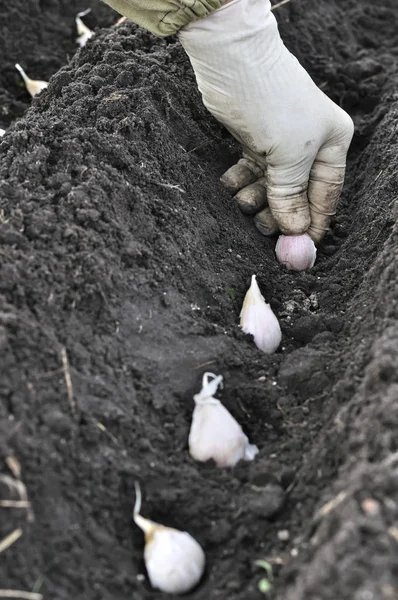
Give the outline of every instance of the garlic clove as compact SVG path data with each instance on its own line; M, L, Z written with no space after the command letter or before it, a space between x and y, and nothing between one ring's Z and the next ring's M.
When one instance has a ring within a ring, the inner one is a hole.
M192 536L187 533L170 528L159 527L154 529L151 540L145 544L144 558L149 579L152 586L170 594L184 594L194 588L199 582L203 574L205 566L205 555L200 545Z
M312 268L316 259L316 248L314 242L308 234L304 234L297 236L291 236L281 235L278 239L275 250L278 261L290 270L302 271Z
M265 353L272 353L276 351L281 342L282 335L278 320L269 305L265 301L258 286L255 275L253 275L250 287L245 297L240 315L240 326L245 333L253 335L256 346Z
M135 481L136 501L133 514L135 523L143 530L145 537L144 559L149 579L152 587L157 588L166 593L173 594L183 594L189 591L198 584L203 574L206 560L204 552L199 543L188 533L164 526L144 518L139 514L141 507L141 492L139 484Z
M4 136L6 132L6 130L0 128L0 137Z
M37 80L33 80L28 77L23 69L19 64L15 64L15 68L19 71L24 81L27 90L32 97L34 97L37 95L43 90L48 87L49 83L45 81Z
M217 377L211 373L205 373L203 377L202 391L194 396L195 404L189 436L189 451L193 459L204 463L212 458L218 467L234 467L240 459L252 461L258 452L258 447L250 444L247 437L243 432L241 427L230 413L213 395L222 381L222 376ZM209 382L209 377L215 378Z
M95 33L87 27L84 23L81 18L91 12L91 8L89 8L84 11L77 13L75 20L78 36L76 39L76 41L81 48L85 46L87 42Z

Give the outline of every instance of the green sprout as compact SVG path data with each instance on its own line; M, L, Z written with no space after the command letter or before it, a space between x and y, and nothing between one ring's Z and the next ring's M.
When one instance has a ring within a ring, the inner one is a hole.
M258 560L253 564L262 568L266 571L267 575L268 576L264 577L259 581L258 588L260 592L266 595L271 591L273 583L273 570L272 565L268 562L264 560Z
M228 288L228 295L231 300L234 300L235 296L236 293L234 288L233 287L229 287L231 288Z

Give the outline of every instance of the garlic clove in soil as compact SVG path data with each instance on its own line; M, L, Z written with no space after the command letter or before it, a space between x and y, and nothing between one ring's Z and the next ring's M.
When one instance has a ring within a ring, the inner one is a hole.
M4 136L6 132L6 130L0 128L0 137Z
M43 90L48 87L49 83L45 81L37 80L33 80L28 77L23 69L19 64L15 64L15 68L19 71L24 81L27 90L32 97L34 97L37 95Z
M250 288L245 297L240 315L240 326L245 333L253 335L256 346L265 353L272 353L276 351L282 340L282 335L279 323L269 304L266 303L261 293L256 280L256 276L253 274Z
M241 427L227 409L218 400L213 397L217 390L218 386L222 384L222 376L216 376L212 373L204 373L201 393L194 395L195 405L189 437L189 452L196 461L205 462L212 458L218 467L234 467L240 459L249 461L253 460L258 452L258 447L250 444L247 437L243 432ZM213 378L209 383L209 377Z
M76 39L76 41L81 48L85 46L87 42L95 33L87 27L84 23L81 18L91 12L91 8L89 8L84 11L78 13L75 19L78 36Z
M141 492L139 484L135 482L136 498L133 516L136 524L144 532L145 538L144 560L151 586L169 594L184 594L194 588L199 582L203 574L206 561L204 551L196 540L188 533L164 526L144 518L140 515L141 503Z
M302 234L304 235L292 236L281 235L278 239L275 250L278 262L284 265L290 270L302 271L312 268L316 259L316 248L314 242L308 234Z

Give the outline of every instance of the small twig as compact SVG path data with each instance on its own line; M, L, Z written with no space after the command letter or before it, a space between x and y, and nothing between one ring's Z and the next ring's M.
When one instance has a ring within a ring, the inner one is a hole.
M23 532L21 528L17 528L7 536L0 541L0 553L1 553L15 543L21 536Z
M18 598L24 600L42 600L43 597L42 594L36 593L17 590L0 590L0 598Z
M289 0L281 0L280 2L275 5L274 4L271 8L271 12L272 11L289 2L291 1Z
M70 408L73 413L76 411L76 406L73 395L73 390L68 358L65 346L61 351L61 355L63 371L67 391L67 395Z

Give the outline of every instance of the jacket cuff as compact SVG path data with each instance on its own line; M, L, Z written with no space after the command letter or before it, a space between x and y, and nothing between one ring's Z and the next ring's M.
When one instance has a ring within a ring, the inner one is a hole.
M159 37L165 37L175 34L183 27L191 22L204 17L215 11L223 5L224 0L103 0L109 5L121 14L125 16L137 24Z

